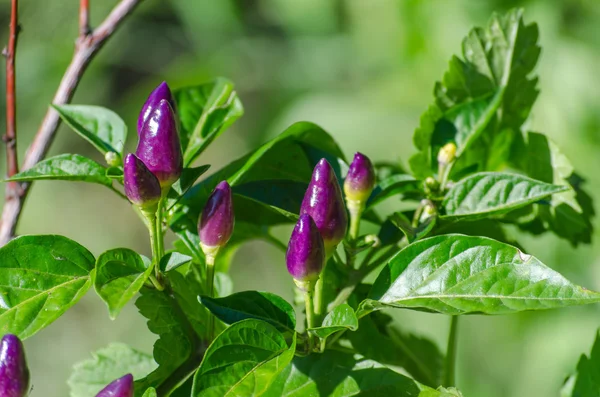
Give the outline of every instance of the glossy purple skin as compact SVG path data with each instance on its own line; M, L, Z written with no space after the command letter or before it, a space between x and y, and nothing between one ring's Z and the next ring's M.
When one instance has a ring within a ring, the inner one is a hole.
M373 166L369 158L360 152L357 152L351 164L346 178L344 184L344 191L348 199L363 201L368 198L373 190L375 183L375 174Z
M331 166L325 159L321 159L317 164L314 169L311 181L306 192L301 206L300 215L309 214L314 221L320 232L327 252L331 252L345 236L348 224L348 219L342 196L340 187L335 174Z
M137 123L137 127L138 135L140 134L143 126L155 108L157 107L161 100L165 100L169 102L169 103L174 111L176 108L174 99L170 89L166 82L162 82L152 91L143 106L139 115Z
M204 208L199 221L198 230L201 243L209 247L221 247L225 245L231 237L234 226L234 214L231 189L227 181L221 181L215 188L211 194Z
M134 380L132 374L128 374L115 380L99 392L95 397L133 397L134 393Z
M300 215L300 217L292 233L288 246L286 256L287 269L294 279L301 281L307 281L316 280L321 272L325 261L325 252L324 243L320 233L313 219L307 214Z
M150 207L158 203L161 196L161 188L158 179L152 174L141 160L130 152L126 157L124 163L124 186L125 194L132 203L143 208Z
M136 153L139 158L157 178L163 188L171 186L177 180L181 174L183 166L183 159L175 116L171 107L167 101L163 99L159 103L153 110L142 128Z
M23 397L27 395L29 391L29 381L30 377L26 362L25 354L23 345L17 336L10 334L6 334L0 342L0 396L5 397Z

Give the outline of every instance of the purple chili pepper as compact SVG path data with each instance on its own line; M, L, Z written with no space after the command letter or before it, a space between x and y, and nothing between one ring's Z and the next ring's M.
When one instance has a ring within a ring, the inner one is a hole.
M132 203L142 208L149 208L155 206L161 198L161 189L159 181L155 176L138 157L131 153L126 156L124 163L124 186L125 194Z
M97 394L96 397L133 397L134 393L134 380L131 374L126 375L117 379L108 385Z
M315 282L319 277L324 265L325 259L325 251L323 239L313 219L307 214L300 215L300 217L292 233L288 246L286 256L287 269L299 286L303 283Z
M23 397L27 395L29 391L30 374L27 366L24 348L22 343L17 336L10 334L6 334L0 342L0 397Z
M365 203L372 192L375 184L375 174L373 166L369 158L360 152L357 152L351 164L346 178L344 184L344 190L347 200L355 201Z
M165 100L169 102L169 103L174 111L176 108L175 102L170 89L166 82L162 82L152 91L143 106L139 115L137 123L137 127L138 135L141 135L142 128L147 120L158 105L161 100Z
M208 199L199 220L198 229L201 244L205 247L210 248L223 247L228 241L232 234L234 226L234 214L231 189L227 181L221 181L215 188Z

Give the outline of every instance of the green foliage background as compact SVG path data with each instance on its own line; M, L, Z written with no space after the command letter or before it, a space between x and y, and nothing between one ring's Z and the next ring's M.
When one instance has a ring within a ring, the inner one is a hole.
M317 123L333 135L348 155L359 149L375 160L400 160L405 164L413 152L412 134L424 109L432 102L433 83L440 79L452 54L460 52L460 41L473 25L484 25L493 11L503 11L518 5L525 8L525 21L539 23L542 52L538 69L541 92L529 122L531 130L542 131L555 140L586 180L592 197L600 197L600 79L597 66L600 62L600 3L596 0L492 0L488 1L346 0L145 0L135 14L105 47L85 75L73 103L107 106L121 115L132 129L126 147L133 151L133 133L138 112L148 92L163 79L173 87L199 83L221 75L233 80L246 110L245 115L202 156L199 163L213 163L210 173L281 131L295 121L305 120ZM461 323L457 383L465 396L556 396L564 379L575 367L581 353L588 353L600 323L600 307L594 305L553 311L493 317L466 316ZM89 248L95 255L114 247L127 247L149 254L145 229L127 205L99 185L41 181L34 185L18 232L25 234L62 233ZM131 302L114 322L108 319L104 305L94 294L90 294L49 328L26 342L34 385L32 396L63 397L68 394L66 382L72 365L112 341L125 342L142 351L151 352L154 339ZM38 126L70 58L77 29L77 6L74 0L21 1L20 17L23 30L19 39L17 62L19 152L21 156ZM574 247L550 234L536 240L527 235L522 241L526 250L576 283L596 290L600 289L600 237L596 233L591 246ZM282 253L262 243L253 243L237 252L232 267L235 291L254 289L272 291L292 300L292 280L287 276ZM443 349L449 320L439 315L403 311L392 315L401 317L403 328L431 336ZM101 161L91 146L62 126L50 154L81 153ZM92 24L97 24L117 1L92 0ZM0 44L7 40L9 0L0 0ZM291 230L282 228L279 233L286 238ZM599 217L592 222L600 229ZM0 126L6 122L0 113Z

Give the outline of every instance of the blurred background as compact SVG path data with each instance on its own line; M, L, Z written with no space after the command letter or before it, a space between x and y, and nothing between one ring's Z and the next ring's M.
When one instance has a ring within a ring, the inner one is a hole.
M320 124L336 138L348 156L358 149L377 160L399 160L405 164L413 150L411 138L420 115L433 100L433 83L441 77L452 54L459 53L461 38L475 25L484 26L492 12L523 5L526 22L536 21L540 25L542 52L538 69L541 92L528 127L552 136L587 181L587 188L598 203L600 192L600 79L598 75L600 60L600 2L596 0L457 0L453 1L415 0L145 0L96 58L83 79L72 103L107 106L121 115L130 127L129 149L134 151L135 123L140 108L150 90L164 79L173 87L204 82L220 75L235 81L246 114L207 151L200 162L213 164L213 171L275 135L295 121L306 120ZM600 323L600 307L594 306L498 317L469 316L462 321L459 345L458 385L466 397L556 396L566 375L575 369L580 354L589 352ZM31 191L18 232L22 234L64 234L89 248L96 255L117 245L149 253L145 229L126 203L98 185L60 182L37 182ZM77 31L78 2L74 0L21 0L20 12L21 32L17 54L18 120L18 142L20 158L38 127L71 56ZM154 341L132 303L111 323L104 305L91 290L88 296L47 329L26 342L33 378L33 396L62 397L69 395L66 384L72 365L112 341L124 342L150 353ZM600 291L600 239L596 233L591 246L574 247L550 235L535 240L527 236L521 241L528 251L578 284ZM235 290L261 289L292 297L292 284L285 270L283 254L263 243L246 244L235 256L232 268ZM404 329L432 337L444 351L449 319L439 315L405 312L395 313ZM49 154L80 153L102 160L91 146L63 125ZM101 21L117 0L91 0L93 26ZM7 42L9 0L0 0L0 43ZM4 176L4 148L0 153L0 172ZM285 239L290 234L288 229L280 231ZM595 228L600 228L600 219L594 219ZM0 126L6 123L1 111Z

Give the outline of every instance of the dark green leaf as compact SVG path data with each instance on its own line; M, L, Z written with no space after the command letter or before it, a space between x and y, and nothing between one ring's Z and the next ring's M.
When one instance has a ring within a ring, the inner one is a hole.
M349 305L344 303L336 307L325 317L321 326L309 329L309 331L316 335L321 339L325 339L332 334L338 331L345 330L355 331L358 327L358 320L354 311Z
M96 106L78 105L52 105L65 123L69 125L72 129L98 149L103 155L110 151L122 155L123 147L127 137L127 128L123 120L115 113L108 109Z
M263 395L277 376L290 362L294 355L296 339L295 334L289 347L284 337L275 327L265 322L254 319L246 319L232 325L224 331L215 339L206 352L203 361L194 378L192 397L252 396L257 397Z
M177 268L178 267L191 261L193 257L186 255L182 254L178 252L174 251L175 252L170 252L166 254L161 258L160 263L160 268L162 272L168 272Z
M392 224L402 231L402 232L406 237L409 243L423 238L427 236L433 229L437 222L437 216L430 217L422 222L419 226L415 227L412 226L412 222L401 212L396 212L390 216L390 220Z
M124 174L123 172L123 168L121 167L113 167L115 166L107 168L106 171L106 176L111 179L117 180L121 183L123 183Z
M231 82L223 78L219 78L206 84L176 90L174 94L182 129L181 134L182 147L184 148L184 165L189 166L208 146L216 138L244 113L243 107Z
M438 387L442 382L442 373L444 364L443 357L435 343L427 339L410 334L404 333L377 320L381 317L388 318L386 315L376 312L360 320L358 331L344 334L351 342L354 349L363 356L386 365L391 365L404 368L414 379L430 387Z
M474 174L456 183L446 195L443 204L446 213L445 218L463 218L476 219L493 215L500 215L525 206L557 193L567 190L564 186L553 185L516 174L487 172Z
M502 314L528 310L538 310L600 302L600 293L576 286L532 256L523 253L514 247L486 238L457 235L443 235L422 240L408 246L391 259L374 284L368 300L363 303L363 309L368 310L389 307L408 308L455 315L472 313L493 314Z
M204 165L199 167L189 168L184 168L180 177L171 187L168 194L168 200L166 206L169 209L178 202L181 197L190 189L200 176L204 174L210 167L210 165Z
M141 295L135 303L141 315L148 319L148 329L160 338L154 343L153 357L159 367L144 378L137 381L135 387L140 393L150 387L158 387L177 369L193 357L192 353L196 351L197 339L193 336L194 332L176 303L171 296L163 292L144 287L140 291Z
M595 397L600 396L600 335L598 332L589 357L582 354L578 363L576 373L568 379L561 392L561 397Z
M81 181L111 186L112 182L110 178L106 176L106 168L94 161L78 154L62 154L42 161L36 164L32 167L17 174L6 180L9 181L55 180Z
M199 265L191 263L185 271L185 266L181 267L176 271L172 271L167 274L173 291L173 294L179 306L183 311L196 334L201 340L208 340L209 336L208 324L210 313L198 300L198 294L203 294L206 288ZM225 327L220 321L215 321L215 334L220 333ZM215 277L215 289L219 292L218 283L219 277Z
M298 397L317 396L340 397L360 396L367 397L441 397L440 393L373 361L366 359L357 359L351 354L328 350L321 354L312 354L306 357L295 357L292 363L285 368L273 383L264 397Z
M570 188L564 192L553 196L549 206L540 206L535 209L536 215L542 220L544 229L549 229L559 236L568 240L574 245L581 243L590 243L593 226L591 220L594 214L591 198L581 187L583 180L575 173L572 165L565 155L558 149L557 145L542 134L529 132L526 153L522 157L521 166L530 176L541 180L545 182Z
M406 174L395 174L383 180L376 186L367 203L367 208L370 208L382 202L388 198L410 191L418 191L420 188L420 182L410 175Z
M266 292L250 291L244 291L222 298L211 298L201 295L200 300L204 306L225 323L230 324L249 318L259 319L267 322L281 329L292 331L295 329L296 321L295 313L293 307L286 301L282 298L274 294Z
M96 276L94 282L94 287L97 293L107 305L111 319L115 319L121 310L133 297L141 288L148 279L153 269L150 262L147 258L143 258L134 251L126 248L117 248L105 252L99 256L96 262Z
M88 397L96 395L100 390L113 381L129 373L133 375L135 380L145 376L156 368L156 364L150 355L140 352L124 344L116 343L112 343L107 347L92 353L93 358L81 362L75 365L72 373L68 381L70 389L70 397Z
M176 231L183 229L193 230L202 209L215 186L222 180L227 180L235 190L238 186L258 181L273 180L288 181L286 187L291 187L295 181L308 185L314 166L321 157L327 157L334 168L341 173L340 164L343 154L331 136L314 124L303 122L294 124L281 134L251 153L233 162L190 189L181 201L174 208L175 215L171 218L170 225ZM257 211L269 217L269 223L291 223L295 221L287 213L294 209L298 203L300 190L299 185L288 192L281 199L259 193L265 190L265 181L260 185L247 185L249 197L241 203L248 209L236 212L236 229L238 221L252 223L258 218ZM285 205L281 213L274 213L273 208L263 207ZM235 201L239 202L241 195L236 193ZM318 148L319 156L312 156ZM269 201L258 203L262 198ZM275 188L281 193L283 188Z
M90 273L93 269L95 260L92 254L81 245L63 236L42 235L40 236L23 236L13 240L0 249L0 334L12 333L23 339L28 338L57 319L81 298L91 286Z
M245 222L256 222L264 224L272 224L293 222L297 221L300 208L308 184L289 180L265 180L246 183L234 187L233 192L238 197L234 197L234 202L236 210L241 207ZM260 206L253 212L251 206L254 203L258 203ZM264 217L272 217L273 221L269 221ZM273 216L268 215L273 212Z

